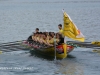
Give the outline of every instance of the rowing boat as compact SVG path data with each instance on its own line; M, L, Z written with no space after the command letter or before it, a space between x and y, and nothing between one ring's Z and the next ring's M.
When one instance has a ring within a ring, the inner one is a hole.
M73 46L65 44L57 45L56 48L56 55L55 52L55 47L53 46L44 46L36 45L36 43L29 43L28 41L24 41L23 44L31 49L30 50L31 55L40 56L41 57L53 59L55 58L55 54L57 59L62 59L67 57L67 54L71 52L74 48ZM35 44L35 45L34 46L34 44Z

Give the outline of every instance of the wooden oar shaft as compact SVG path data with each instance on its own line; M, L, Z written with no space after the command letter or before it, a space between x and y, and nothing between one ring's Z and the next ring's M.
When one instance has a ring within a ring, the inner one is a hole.
M2 54L4 52L13 52L10 50L4 49L0 49L1 52L2 50Z
M0 45L4 45L11 44L20 43L26 40L22 40L20 41L16 41L4 43L0 43Z
M1 45L0 46L0 47L5 46L9 46L16 45L20 45L22 43L17 43L13 44L7 44L3 45L5 44Z
M81 42L71 41L67 41L67 44L70 45L78 47L91 48L100 49L100 46L94 44Z
M29 49L25 47L20 44L12 44L8 45L4 45L0 47L0 50L3 52L9 52L14 51L25 50L29 50Z
M12 49L10 50L17 49L24 50L28 48L23 47L19 45L20 46L11 45L13 46L4 46L0 47L0 48L5 49Z
M96 41L90 42L84 42L72 41L67 41L67 43L75 43L86 44L91 44L100 46L100 41Z
M15 44L10 44L0 45L0 47L5 46L17 45L20 45L22 43L13 43Z
M85 43L92 43L90 42L84 42L72 41L67 41L67 43L82 43L80 44Z

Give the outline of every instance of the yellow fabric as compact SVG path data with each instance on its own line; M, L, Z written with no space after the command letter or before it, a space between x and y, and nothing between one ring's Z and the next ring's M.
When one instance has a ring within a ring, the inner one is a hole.
M83 37L79 38L75 37L79 34L79 32L72 21L70 19L66 13L65 11L64 13L64 22L63 35L68 37L74 40L78 40L79 41L84 42L85 38Z
M64 54L64 58L68 57L67 56L67 45L65 44L63 44Z

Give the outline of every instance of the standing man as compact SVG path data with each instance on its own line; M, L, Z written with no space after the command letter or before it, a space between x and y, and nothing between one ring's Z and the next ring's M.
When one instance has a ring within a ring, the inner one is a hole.
M58 25L59 31L58 33L62 36L60 36L60 40L58 44L59 45L63 43L64 43L64 37L63 33L62 24L60 24Z
M58 26L59 30L59 34L63 34L62 24L59 24Z

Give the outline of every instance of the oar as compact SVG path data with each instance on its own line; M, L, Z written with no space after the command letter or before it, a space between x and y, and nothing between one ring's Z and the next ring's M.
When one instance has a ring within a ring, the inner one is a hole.
M16 46L20 46L21 44L22 43L18 43L16 44L12 44L0 45L0 49L2 47L9 47Z
M4 51L8 52L13 51L25 50L29 50L29 48L22 45L8 45L4 46L2 46L1 45L0 50L1 48L0 53L1 51L6 52Z
M100 49L100 45L99 44L100 42L97 43L97 41L91 42L81 42L71 41L67 41L67 44L70 45L77 47L81 47L90 48Z
M0 54L4 53L5 52L13 52L11 50L5 49L0 49Z
M20 44L16 44L4 45L0 46L0 48L13 48L22 49L26 49L26 47L24 47L22 43L18 43Z
M71 42L84 44L91 44L100 45L100 41L96 41L88 42L84 42L72 41L67 41L69 44Z
M89 43L81 42L71 41L67 41L67 44L69 44L69 43L73 45L73 44L77 44L83 46L89 46L96 47L100 47L99 45L97 45Z
M0 45L4 45L15 44L20 43L24 41L25 41L27 40L22 40L20 41L16 41L4 43L0 43Z
M90 42L93 44L100 46L100 41L92 41L94 42Z
M0 50L0 51L5 52L17 51L19 50L15 48L3 48L1 49Z
M22 41L14 41L16 42L12 42L4 43L0 44L0 47L11 46L21 46L22 45Z
M4 46L0 47L0 48L5 49L10 49L17 48L15 49L25 50L26 48L25 47L17 46Z
M14 48L6 48L8 49L4 48L2 49L0 49L0 54L1 54L5 52L11 52L16 51L20 51L20 49Z
M25 40L22 41L18 41L12 42L2 43L0 46L0 53L1 55L4 51L5 52L17 51L22 50L29 50L29 48L22 45L24 44L22 42Z
M24 47L17 47L15 46L11 47L13 46L9 46L7 47L6 45L5 47L1 47L0 50L0 54L4 52L10 52L15 51L26 50L30 50L28 48Z
M0 45L0 47L5 46L17 45L20 45L22 43L16 43L12 44L6 44Z

